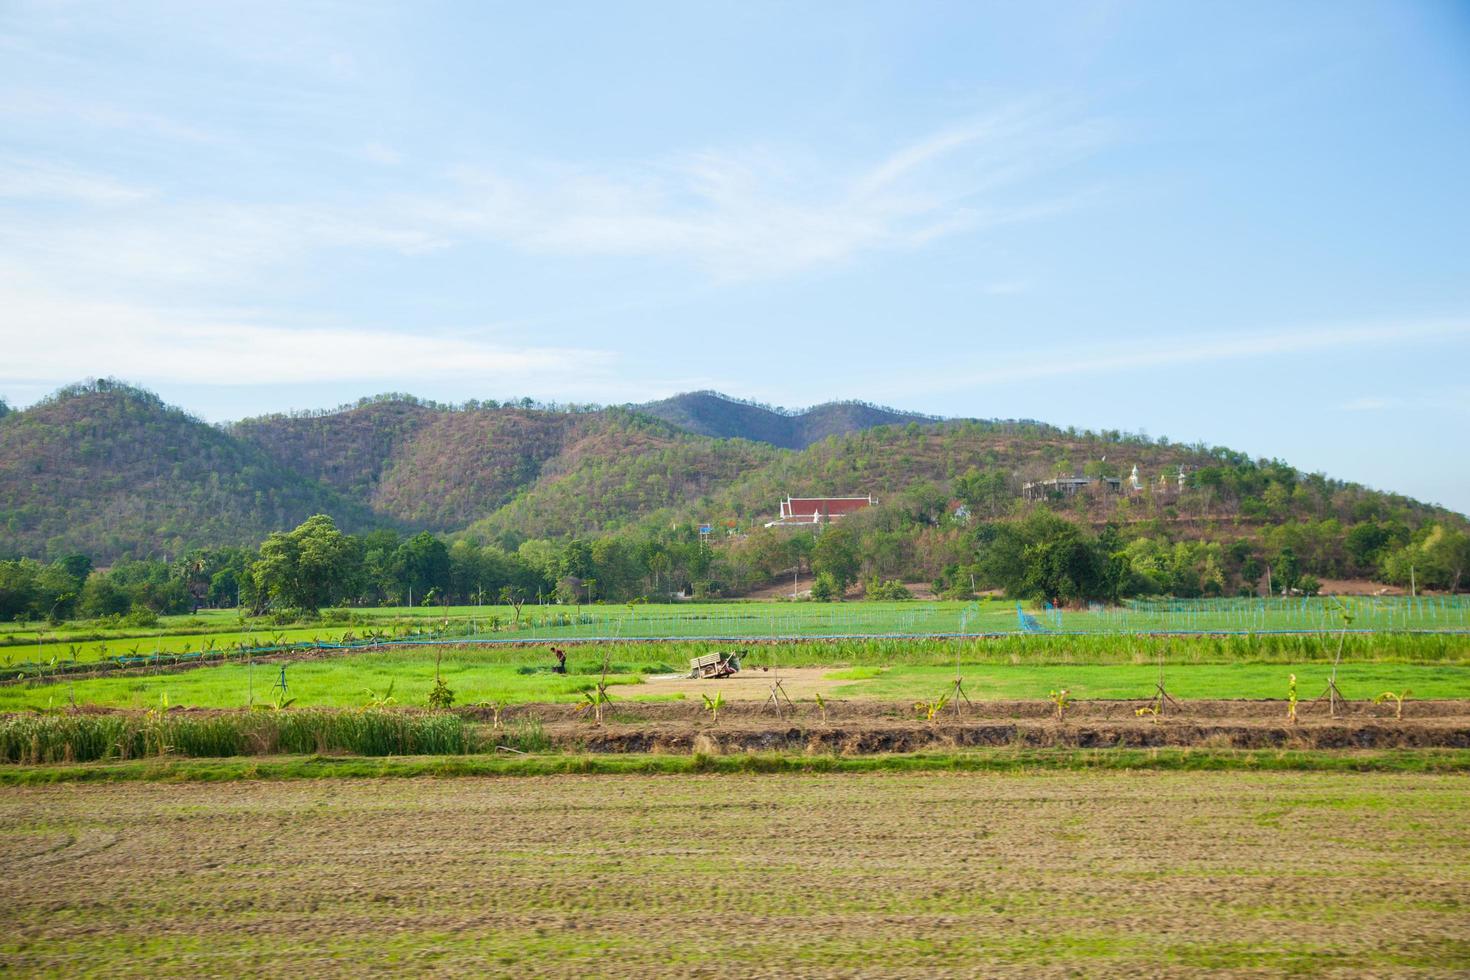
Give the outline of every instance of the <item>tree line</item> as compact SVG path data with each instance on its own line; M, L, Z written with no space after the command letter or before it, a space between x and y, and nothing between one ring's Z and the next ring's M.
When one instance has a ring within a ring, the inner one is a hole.
M813 599L904 598L904 582L928 581L944 597L961 598L996 588L1011 596L1064 603L1115 602L1134 596L1198 597L1317 591L1321 577L1340 567L1309 522L1273 527L1257 538L1172 540L1160 524L1094 526L1038 505L984 521L972 516L1000 505L996 481L973 472L955 482L960 506L936 485L922 485L824 528L757 528L742 534L701 535L695 525L674 523L656 532L641 526L602 536L527 540L514 548L465 536L450 540L425 531L406 536L392 530L345 534L328 515L312 516L292 530L270 534L257 548L194 549L171 560L121 561L103 570L79 553L46 564L32 559L0 561L0 620L112 619L141 625L163 615L236 607L251 615L308 613L329 606L459 605L533 601L569 604L735 596L789 577L811 576ZM1448 522L1426 523L1413 530L1399 521L1371 519L1328 534L1354 570L1364 569L1393 584L1457 592L1470 566L1470 533Z

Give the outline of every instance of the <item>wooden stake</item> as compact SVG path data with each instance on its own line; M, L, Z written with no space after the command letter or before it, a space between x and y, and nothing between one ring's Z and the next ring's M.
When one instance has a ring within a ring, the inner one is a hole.
M779 717L784 717L784 709L787 705L795 711L794 704L785 690L782 679L779 674L779 667L773 662L772 668L774 675L769 695L763 705L762 712L768 707L773 707ZM784 698L785 705L781 704Z

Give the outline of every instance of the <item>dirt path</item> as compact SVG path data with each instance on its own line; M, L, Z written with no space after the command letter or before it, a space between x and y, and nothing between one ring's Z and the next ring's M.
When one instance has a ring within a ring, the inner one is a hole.
M793 699L810 698L817 693L827 696L836 688L860 682L832 679L826 676L841 668L830 667L774 669L747 668L732 676L715 680L695 680L683 675L655 675L647 677L647 693L659 695L678 694L700 703L700 695L722 693L726 701L764 701L769 697L775 680L779 678L788 696Z

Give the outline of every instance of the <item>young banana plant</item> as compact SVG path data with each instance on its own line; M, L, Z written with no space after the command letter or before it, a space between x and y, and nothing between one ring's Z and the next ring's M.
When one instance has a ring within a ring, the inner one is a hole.
M1395 720L1402 720L1402 715L1404 703L1409 697L1412 692L1407 689L1401 692L1386 691L1382 693L1374 698L1374 703L1383 703L1387 701L1393 701L1395 705Z
M724 704L723 692L717 692L713 698L706 694L702 694L705 710L710 713L712 724L718 724L719 712Z

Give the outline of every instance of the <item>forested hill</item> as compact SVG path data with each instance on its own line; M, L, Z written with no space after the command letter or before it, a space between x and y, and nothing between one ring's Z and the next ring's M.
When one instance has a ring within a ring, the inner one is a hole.
M1148 489L1130 494L1096 494L1047 504L1095 527L1111 522L1163 537L1227 541L1285 527L1341 543L1355 526L1371 524L1390 540L1446 515L1440 509L1215 448L1166 444L1117 432L1080 432L1029 422L935 420L851 401L790 414L704 392L633 407L540 406L525 402L442 406L404 396L381 396L336 411L260 417L223 427L208 425L137 389L107 380L69 387L29 409L0 414L0 557L54 558L79 551L99 561L180 553L185 548L252 544L317 512L330 514L345 531L384 528L471 536L512 549L530 539L649 533L705 522L744 531L774 517L781 496L874 494L883 504L868 522L880 536L885 524L947 528L957 503L979 521L1021 513L1022 482L1071 472L1127 477L1135 464Z
M502 408L451 411L403 399L370 402L331 414L263 417L238 423L229 430L240 440L267 454L280 465L326 483L393 521L439 531L458 529L509 501L518 490L536 480L544 464L561 453L598 415Z
M0 415L0 556L23 555L41 557L81 553L101 559L174 555L195 544L250 544L272 529L291 526L313 513L331 512L344 527L367 528L380 521L368 508L277 462L251 445L163 403L152 394L110 381L67 387L34 407Z
M790 412L732 398L716 392L704 391L682 394L636 407L638 411L664 420L688 432L718 438L740 438L790 449L804 449L831 436L846 434L885 425L937 421L930 417L853 401L828 403L798 412Z

